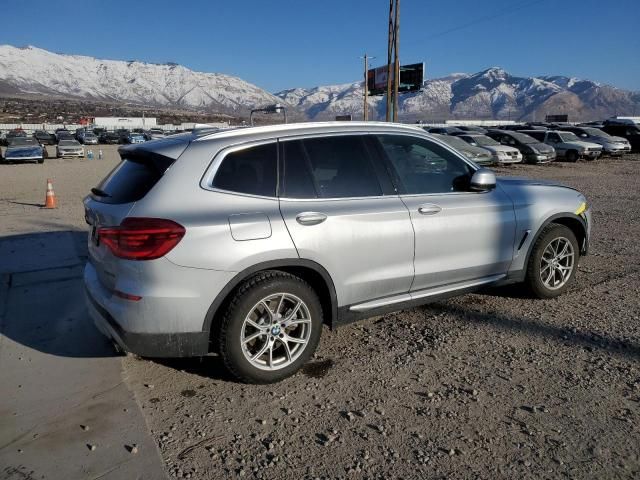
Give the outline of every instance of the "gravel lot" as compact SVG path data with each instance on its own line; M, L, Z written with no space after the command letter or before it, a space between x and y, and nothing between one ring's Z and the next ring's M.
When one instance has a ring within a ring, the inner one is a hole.
M325 329L317 355L301 374L273 386L247 386L233 382L225 373L218 358L155 361L123 356L125 380L134 392L171 477L209 479L233 477L274 478L637 478L640 474L640 306L639 193L640 154L620 160L607 158L590 163L515 166L498 170L502 173L556 179L583 191L590 200L595 224L590 255L582 260L577 281L569 293L555 300L531 300L513 288L487 291L356 323L331 332ZM0 166L0 235L85 228L80 200L117 161L114 147L106 146L104 161L49 160L43 165ZM46 178L52 178L60 206L56 211L41 210Z

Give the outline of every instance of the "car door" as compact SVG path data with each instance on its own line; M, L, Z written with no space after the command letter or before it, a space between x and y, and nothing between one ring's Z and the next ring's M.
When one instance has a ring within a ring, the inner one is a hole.
M413 278L413 261L414 235L409 215L375 153L369 148L366 134L332 135L280 140L280 209L288 230L301 258L316 262L326 269L335 283L339 306L346 306L381 297L408 292Z
M411 292L447 285L487 281L506 274L513 257L515 226L515 214L511 200L498 188L485 192L472 192L469 187L470 179L474 169L450 149L427 138L411 135L386 134L375 136L384 153L401 193L400 197L409 211L415 234L415 275Z

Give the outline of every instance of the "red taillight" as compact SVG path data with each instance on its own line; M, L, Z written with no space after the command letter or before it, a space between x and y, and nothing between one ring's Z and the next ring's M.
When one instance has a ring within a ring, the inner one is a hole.
M169 220L153 218L133 218L124 219L118 227L102 227L98 229L98 239L108 247L115 256L130 260L150 260L159 258L165 255L176 246L185 234L185 229L181 225Z

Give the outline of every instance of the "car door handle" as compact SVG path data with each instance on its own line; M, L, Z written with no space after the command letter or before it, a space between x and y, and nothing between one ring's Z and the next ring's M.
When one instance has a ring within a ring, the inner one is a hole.
M423 205L418 208L418 212L423 215L434 215L442 211L442 209L440 206L433 204L427 204Z
M323 222L327 219L327 215L317 212L301 212L296 217L296 221L300 224L306 226L310 226L319 224Z

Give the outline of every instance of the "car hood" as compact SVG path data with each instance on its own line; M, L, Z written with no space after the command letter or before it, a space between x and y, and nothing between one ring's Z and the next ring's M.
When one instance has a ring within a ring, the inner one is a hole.
M5 157L23 157L38 156L42 155L42 147L38 146L17 146L13 147L9 146L5 153Z
M488 146L482 146L482 148L484 148L490 151L495 152L520 153L519 152L519 150L513 147L508 146L504 145L492 145Z
M584 141L572 141L568 142L561 142L565 145L567 145L585 148L602 148L602 145L595 143Z
M553 153L555 149L551 146L540 142L539 143L535 143L525 144L528 146L543 154L548 154Z
M628 141L626 138L617 136L612 136L608 138L600 137L597 139L605 143L628 143Z
M562 187L567 188L571 188L564 184L557 181L540 179L535 179L524 177L511 177L513 176L503 177L502 176L497 178L497 183L502 186L507 187L515 187L528 185L551 186Z

